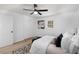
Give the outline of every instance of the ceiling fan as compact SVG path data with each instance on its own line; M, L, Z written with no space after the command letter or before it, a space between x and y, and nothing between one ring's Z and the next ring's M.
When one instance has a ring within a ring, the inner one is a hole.
M38 9L40 10L37 9L38 5L36 4L32 5L34 6L34 9L33 10L24 8L24 10L28 11L32 11L33 12L29 14L33 15L31 14L37 14L41 15L43 14L40 12L45 12L49 10L47 9Z

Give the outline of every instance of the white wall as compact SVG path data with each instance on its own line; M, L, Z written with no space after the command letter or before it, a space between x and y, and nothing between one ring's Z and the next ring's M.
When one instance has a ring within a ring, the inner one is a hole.
M28 17L24 16L25 20L24 18L24 38L32 37L36 35L36 19L34 18L29 17L27 16Z
M13 20L14 18L14 29L15 35L14 33L15 38L14 36L15 41L14 39L15 42L28 38L31 37L35 35L35 29L36 31L35 22L36 22L35 19L32 18L28 16L19 14L14 14L13 18L14 16Z
M11 20L13 20L11 15L9 13L5 12L0 12L0 47L2 47L13 43L13 34L11 33L13 26L13 21Z
M48 17L44 17L39 19L37 17L37 21L40 20L45 20L45 24L46 26L44 30L42 29L38 29L37 27L37 34L35 34L39 36L50 35L59 35L61 33L65 33L63 32L69 31L74 28L79 28L79 11L74 11L76 12L66 12L62 13L62 12L59 14ZM54 24L53 23L53 28L48 28L47 25L47 21L49 20L53 20Z
M10 44L13 44L15 42L20 41L29 37L31 37L35 35L35 31L36 27L35 26L35 22L36 22L34 18L29 17L29 16L16 13L5 11L0 11L0 47L6 46ZM13 31L13 34L10 32Z

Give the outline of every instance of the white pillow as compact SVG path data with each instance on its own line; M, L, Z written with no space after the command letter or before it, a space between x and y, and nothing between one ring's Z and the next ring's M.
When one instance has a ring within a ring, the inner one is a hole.
M71 44L69 50L70 48L70 53L74 53L78 51L79 43L79 34L78 34L74 36L73 36L71 40L72 40Z
M63 38L68 37L72 37L74 35L68 32L66 32L63 34Z
M71 33L67 32L63 34L63 37L61 41L61 48L65 50L66 50L67 54L69 52L69 48L71 43L71 39L73 36Z
M78 34L74 36L73 36L71 40L72 40L72 41L75 45L79 46L79 34Z

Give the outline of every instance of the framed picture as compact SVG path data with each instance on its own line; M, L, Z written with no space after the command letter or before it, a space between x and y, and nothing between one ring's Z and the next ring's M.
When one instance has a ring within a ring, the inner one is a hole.
M47 24L48 28L53 28L53 21L51 20L52 21L48 21L48 26Z
M38 20L38 29L45 29L45 21L43 20Z

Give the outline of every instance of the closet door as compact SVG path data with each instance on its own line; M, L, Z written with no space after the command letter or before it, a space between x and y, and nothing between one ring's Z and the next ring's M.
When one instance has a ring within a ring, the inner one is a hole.
M12 16L8 15L6 15L2 14L4 15L0 14L0 47L3 47L9 45L13 43L13 23Z

